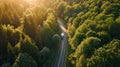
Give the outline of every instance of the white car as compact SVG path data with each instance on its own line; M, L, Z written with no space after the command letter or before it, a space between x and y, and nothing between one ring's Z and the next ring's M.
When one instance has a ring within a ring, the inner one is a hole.
M61 36L62 40L64 37L64 33L62 31Z

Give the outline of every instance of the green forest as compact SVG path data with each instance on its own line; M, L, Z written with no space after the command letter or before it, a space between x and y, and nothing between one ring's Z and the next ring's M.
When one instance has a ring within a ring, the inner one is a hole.
M120 67L120 14L120 0L0 0L0 67L54 67L55 61L56 56L59 50L61 44L60 42L64 41L64 39L61 35L62 32L59 23L57 23L59 17L63 22L63 23L66 27L67 39L66 37L67 41L65 52L66 52L63 66L66 67Z
M0 67L45 67L52 66L54 59L55 56L58 48L58 44L61 38L60 35L60 29L56 20L57 18L54 13L54 9L49 8L53 6L48 6L47 5L52 2L48 0L49 1L48 4L44 4L38 5L40 4L39 0L37 3L39 4L33 5L31 6L27 1L23 0L5 0L0 2Z

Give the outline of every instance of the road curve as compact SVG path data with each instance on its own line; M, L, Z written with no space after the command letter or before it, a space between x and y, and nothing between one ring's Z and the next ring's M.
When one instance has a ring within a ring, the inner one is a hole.
M57 21L62 31L63 34L64 32L64 35L59 45L59 48L54 62L53 67L64 67L64 63L66 54L66 50L67 40L67 35L65 26L59 18L58 17Z

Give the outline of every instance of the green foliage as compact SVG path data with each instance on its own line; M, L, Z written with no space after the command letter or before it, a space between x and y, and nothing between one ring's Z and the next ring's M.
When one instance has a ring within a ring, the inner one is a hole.
M8 25L3 25L3 30L5 30L8 41L14 46L19 40L20 38L20 33L21 32L17 31L17 29L14 29L14 26Z
M24 32L30 36L30 37L34 38L34 35L36 35L36 28L37 30L36 26L37 27L35 23L34 24L32 20L29 16L29 19L26 15L25 17L24 22ZM29 21L30 20L32 21Z
M59 26L57 22L57 18L55 17L53 13L49 13L46 21L44 22L47 23L48 23L51 29L56 33L60 33L59 28L60 30Z
M62 1L63 2L58 3L56 7L55 8L56 11L58 15L59 16L63 17L64 12L63 12L65 9L66 3Z
M4 31L2 25L0 25L0 55L2 55L3 53L3 55L7 53L7 42L8 42L7 38L6 34L7 36L5 29Z
M87 67L85 66L86 60L84 55L79 56L81 57L75 62L77 62L75 66L78 67Z
M105 7L110 5L110 3L111 2L107 1L104 3L103 4L101 7L102 10L106 9L107 8Z
M40 51L39 50L37 46L33 43L32 42L30 38L26 35L24 39L21 41L19 45L20 45L20 50L19 48L20 52L24 53L25 52L33 56L34 57L35 57L36 53Z
M82 25L78 27L76 31L82 33L87 33L90 29L86 24L82 24Z
M69 53L70 53L68 58L71 59L67 62L71 62L73 63L67 66L72 67L119 67L120 58L119 56L120 46L119 48L120 43L119 38L120 40L120 1L118 0L50 0L45 0L35 1L38 3L34 6L30 6L30 4L25 0L18 1L14 0L7 0L3 1L0 1L0 67L1 67L1 65L4 67L11 67L12 63L14 67L40 67L47 66L46 64L53 61L50 53L55 53L55 49L59 43L60 41L60 30L59 26L57 22L57 17L59 17L64 20L68 23L67 29L69 46Z
M84 33L80 33L79 32L75 33L75 34L71 40L70 42L72 46L72 49L75 49L85 37L86 37Z
M43 42L45 45L46 46L50 48L51 48L53 43L52 42L51 40L53 35L54 35L54 32L53 31L48 24L49 23L45 23L43 28L42 31L41 35L42 37Z
M79 24L81 21L79 17L76 17L73 21L73 23L76 29L79 25Z
M26 5L24 0L22 0L23 2L23 3L19 1L13 0L4 0L6 1L1 1L0 4L0 10L1 8L0 13L0 19L1 17L0 22L2 24L10 24L16 26L14 27L18 27L20 25L20 21L19 20L22 16L23 13L25 9L29 7L28 3L26 3ZM18 4L22 3L21 4L21 5ZM23 6L25 7L22 7Z
M54 9L50 7L53 7L55 0L49 1L49 0L45 0L48 1L47 3L39 4L38 3L40 2L37 0L36 2L39 2L33 5L28 2L30 1L24 0L19 1L15 0L3 0L5 1L0 1L0 67L2 66L5 67L12 67L10 66L17 67L41 67L49 61L49 62L53 62L54 58L52 56L56 55L49 55L56 52L57 45L59 44L60 38L59 33L60 35L60 30L59 26L57 22L57 19ZM49 52L52 50L53 50L53 52ZM53 49L48 49L51 48ZM9 63L11 64L6 64ZM43 48L44 47L46 48ZM50 59L51 58L53 59Z
M41 34L43 42L45 45L46 46L50 48L55 47L55 45L57 45L59 43L59 35L58 35L58 39L56 40L54 39L54 35L57 33L58 34L60 34L60 29L58 25L57 20L54 15L53 13L49 13L46 21L44 22ZM55 41L57 42L55 43L54 41ZM58 40L58 41L57 41L57 40Z
M99 38L101 39L102 44L103 44L107 43L111 41L111 37L107 32L103 31L97 33Z
M90 57L91 57L95 50L96 49L100 46L100 44L101 40L98 38L94 37L90 37L82 41L75 51L74 56L73 54L73 59L75 57L76 60L74 61L76 62L75 66L78 67L86 67L86 59Z
M120 15L119 10L120 12L120 4L118 3L114 3L116 4L112 4L106 9L105 13L108 14L114 14L115 16L115 18L119 16Z
M18 43L20 38L20 34L19 30L18 32L16 28L15 30L13 26L8 24L9 25L0 25L0 57L3 59L0 59L1 63L0 65L1 65L6 62L8 62L13 63L15 58L14 53L15 55L15 51L13 49L16 43ZM3 60L5 61L2 61Z
M67 33L68 31L68 35L71 39L74 35L74 33L76 29L73 25L69 24L68 27L67 31L68 29Z
M116 62L112 64L112 63L107 65L107 63L110 61L105 59L107 58L102 58L97 56L93 56L99 48L103 49L103 47L107 44L108 44L114 39L118 39L119 41L120 37L119 32L120 32L119 27L120 27L119 20L120 13L119 8L120 10L120 5L119 3L120 1L116 0L98 0L94 1L96 0L75 0L74 2L72 1L64 0L65 3L67 3L66 6L65 11L63 11L64 17L65 19L68 23L68 30L69 43L71 47L70 49L69 47L69 52L71 52L72 53L68 55L69 59L68 63L70 62L76 67L109 67L117 67L113 65L117 63ZM91 55L93 59L90 62L91 65L89 65L88 58L91 58ZM75 8L76 8L78 12L74 11ZM98 41L99 45L98 46L94 45L97 44ZM113 54L109 54L109 56L113 56ZM82 33L84 36L83 38L81 35ZM77 8L77 6L78 5L79 5L79 8ZM111 49L112 49L112 47L108 48ZM98 52L96 53L100 53L102 52ZM106 54L104 53L105 54L100 54L102 55ZM74 7L72 6L76 6L76 7ZM76 15L71 15L74 14ZM69 21L70 19L71 21ZM115 58L114 56L113 58ZM72 65L70 66L72 67ZM72 17L72 20L71 19Z
M119 23L120 23L120 15L118 18L117 17L115 21Z
M53 42L53 47L58 47L59 43L60 43L61 37L57 34L55 34L55 36L54 34L52 38Z
M36 62L29 54L25 53L19 53L19 54L12 67L27 67L25 66L33 67L37 67L37 63Z
M90 30L90 32L89 30L86 34L87 37L97 37L97 35L95 31Z
M1 66L2 67L12 67L10 63L6 63Z
M119 52L120 48L119 50L120 46L120 41L118 40L114 40L112 41L108 44L96 50L94 54L93 54L91 58L89 58L87 63L87 67L97 67L95 66L100 67L108 67L106 66L112 67L116 67L120 66L119 61L120 61Z
M73 4L75 5L70 6L72 5L66 5L66 7L64 13L66 17L65 16L65 20L67 20L71 17L76 17L77 13L78 13L82 10L80 5L78 4Z
M32 8L34 9L28 9L26 10L23 18L24 26L24 32L34 39L35 39L35 35L38 36L36 35L39 28L39 26L43 26L43 22L46 18L47 14L47 10L46 9L41 7L42 6L38 6L36 7ZM39 10L38 11L38 9L39 9ZM39 33L39 35L40 35L40 34Z
M49 57L50 53L50 49L46 47L42 47L44 48L39 52L41 60L42 60L41 63L42 64L46 62Z
M94 37L90 37L86 39L81 42L80 44L77 48L75 52L75 56L79 58L79 56L83 54L84 55L86 56L84 57L90 57L96 48L98 48L100 45L101 40L98 38Z

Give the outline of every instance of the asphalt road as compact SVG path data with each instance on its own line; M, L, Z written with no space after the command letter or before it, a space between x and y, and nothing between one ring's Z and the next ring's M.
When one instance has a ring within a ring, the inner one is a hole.
M66 51L67 39L67 35L65 26L59 18L58 17L57 21L62 31L61 33L65 34L64 35L62 38L61 42L60 42L58 51L54 62L53 67L64 67L64 63L66 55Z

